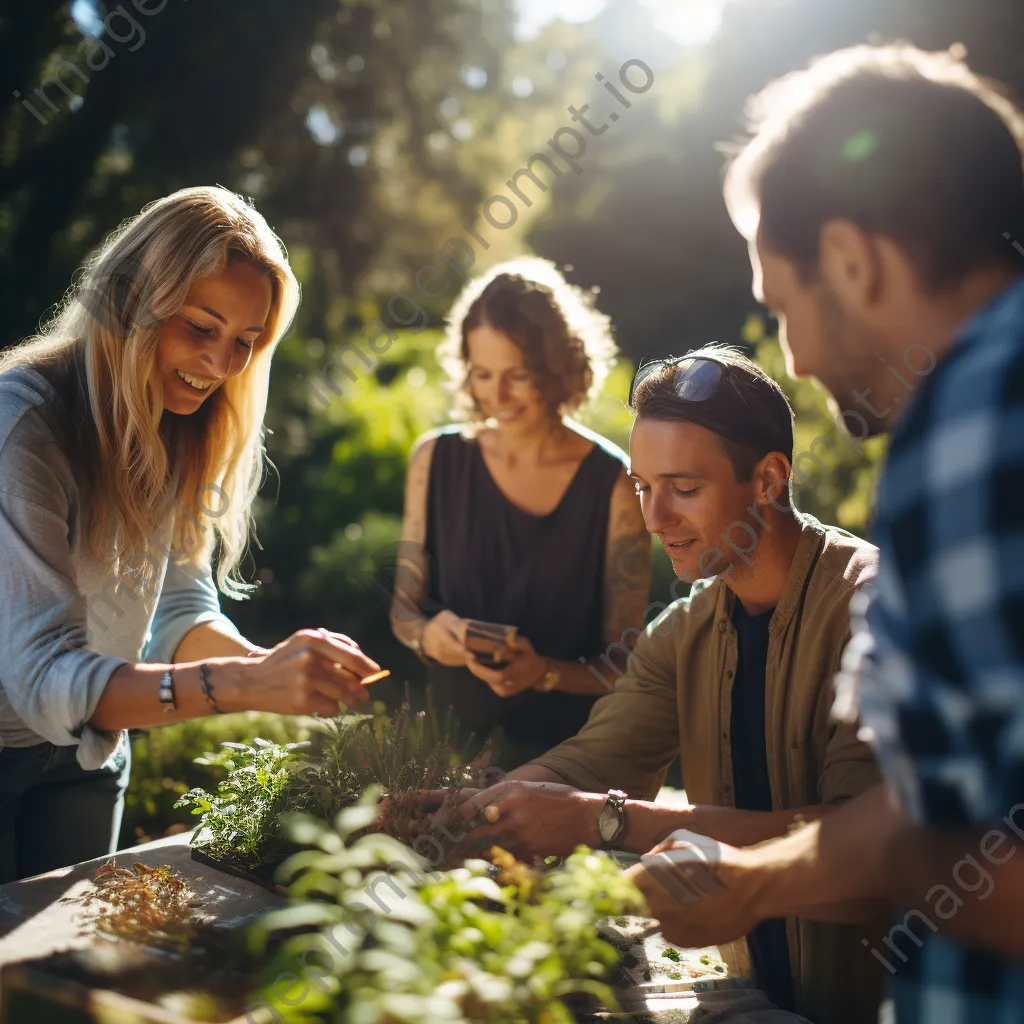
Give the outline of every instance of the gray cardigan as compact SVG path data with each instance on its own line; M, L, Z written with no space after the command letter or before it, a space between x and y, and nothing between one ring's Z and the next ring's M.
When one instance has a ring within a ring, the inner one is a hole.
M144 556L152 562L159 585L144 585L127 571L119 576L90 553L85 542L86 517L77 476L62 443L65 429L58 395L44 376L21 366L0 375L0 747L24 747L48 741L58 745L78 744L77 760L84 769L98 768L112 753L121 736L93 728L88 723L113 672L123 664L140 662L169 663L180 640L196 625L217 621L238 633L221 611L210 571L177 565L169 557L174 515L151 538Z

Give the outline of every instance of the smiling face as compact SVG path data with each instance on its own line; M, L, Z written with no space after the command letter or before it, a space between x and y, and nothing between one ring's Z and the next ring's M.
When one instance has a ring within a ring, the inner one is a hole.
M243 260L234 260L220 276L197 279L193 282L180 309L166 321L158 339L156 351L156 370L162 382L164 407L167 411L183 415L193 414L227 380L241 373L249 363L254 345L265 327L271 308L273 295L272 282L266 273Z
M532 373L526 365L524 353L506 334L483 324L467 332L470 389L483 417L494 420L499 430L520 433L544 429L549 420L548 410Z
M688 582L724 573L735 562L738 568L743 564L727 540L732 539L741 551L753 550L757 543L750 538L759 533L759 521L749 512L759 493L758 468L747 482L738 481L732 461L724 452L715 433L693 423L637 419L634 424L630 440L631 474L635 481L647 530L662 540L677 576Z

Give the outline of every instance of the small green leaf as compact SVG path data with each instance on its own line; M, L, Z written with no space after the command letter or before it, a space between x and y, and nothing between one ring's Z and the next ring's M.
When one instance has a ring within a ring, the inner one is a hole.
M292 841L301 845L312 845L318 842L321 836L327 829L327 824L308 815L295 812L287 812L279 816L279 822L283 833Z
M355 832L372 824L378 814L375 806L358 804L341 810L334 819L334 828L341 837L346 838Z
M335 905L323 902L306 902L268 912L260 921L261 925L268 930L289 930L301 927L318 926L322 927L331 926L341 922L343 917L342 911Z

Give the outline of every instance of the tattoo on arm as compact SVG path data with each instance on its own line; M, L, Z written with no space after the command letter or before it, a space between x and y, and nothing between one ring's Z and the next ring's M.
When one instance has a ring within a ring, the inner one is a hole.
M644 626L644 616L650 586L651 564L651 543L649 535L644 527L638 504L632 493L624 496L618 487L612 502L604 579L604 636L608 644L624 644L631 649Z
M421 445L410 460L407 480L402 537L397 549L393 567L394 585L390 616L393 631L399 640L408 644L422 628L425 604L429 586L429 574L425 549L428 493L431 461L434 443L432 438Z

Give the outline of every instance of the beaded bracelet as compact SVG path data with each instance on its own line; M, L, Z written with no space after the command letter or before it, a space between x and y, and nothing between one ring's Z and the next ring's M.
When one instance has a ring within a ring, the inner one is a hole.
M204 663L199 665L199 670L202 690L205 698L216 714L222 714L226 712L219 708L213 695L213 687L209 680L209 667Z

